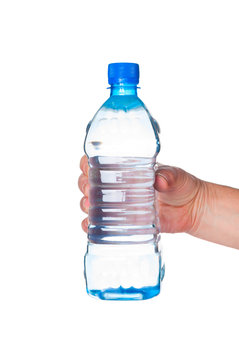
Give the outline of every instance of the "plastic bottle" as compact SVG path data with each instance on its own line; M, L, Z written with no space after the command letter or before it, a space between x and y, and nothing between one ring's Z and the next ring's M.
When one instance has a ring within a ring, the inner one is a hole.
M85 256L85 271L86 285L88 294L105 300L138 300L147 299L159 294L161 281L164 275L164 268L159 247L159 225L155 214L154 197L155 193L153 185L155 178L154 168L156 161L156 157L160 149L159 136L159 127L156 121L152 118L144 104L137 96L137 85L139 81L139 65L134 63L114 63L108 65L108 79L111 91L110 97L97 112L87 127L84 148L89 164L89 181L90 185L89 200L90 204L89 213L88 240L87 252Z

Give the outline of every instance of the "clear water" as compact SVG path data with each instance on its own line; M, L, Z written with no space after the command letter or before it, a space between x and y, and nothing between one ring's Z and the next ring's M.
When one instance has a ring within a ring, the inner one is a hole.
M159 230L156 221L154 202L154 181L155 175L154 170L155 158L139 158L91 157L89 161L90 168L89 172L90 192L89 197L90 203L88 237L88 249L85 259L85 272L88 294L106 300L143 300L156 296L160 291L160 284L163 277L163 271L161 267L161 253L158 248Z
M153 187L155 176L154 169L155 159L147 158L129 158L99 157L89 158L90 171L89 172L90 192L89 197L90 203L88 237L91 242L98 243L139 243L153 241L157 240L157 235L159 231L156 226L154 199L154 187Z

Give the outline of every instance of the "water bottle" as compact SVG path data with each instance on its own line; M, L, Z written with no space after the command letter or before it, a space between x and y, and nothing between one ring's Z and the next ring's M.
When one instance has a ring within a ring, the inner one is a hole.
M151 116L145 105L137 96L137 85L139 81L139 65L134 63L113 63L108 65L108 81L110 85L111 93L108 99L97 112L87 126L84 147L85 152L88 158L90 191L89 192L89 218L87 251L85 257L85 274L87 293L92 296L105 300L141 300L151 298L159 294L161 282L164 275L164 268L161 257L159 226L155 209L155 193L154 186L156 157L160 149L158 124Z

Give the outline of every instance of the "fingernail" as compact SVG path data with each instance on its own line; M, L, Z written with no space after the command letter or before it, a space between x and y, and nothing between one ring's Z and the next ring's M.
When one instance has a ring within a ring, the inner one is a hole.
M84 188L84 192L87 197L89 196L89 185L90 184L86 183Z
M82 203L82 204L85 209L86 205L86 198L83 198Z
M83 201L83 205L85 208L85 209L89 208L89 202L88 197L85 197Z
M159 172L158 171L157 175L162 178L166 180L168 183L169 180L166 175Z
M82 193L85 193L86 184L84 183L82 186Z

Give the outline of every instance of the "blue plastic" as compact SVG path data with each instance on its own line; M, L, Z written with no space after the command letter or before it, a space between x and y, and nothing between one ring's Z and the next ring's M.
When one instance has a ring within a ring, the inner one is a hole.
M133 84L137 85L139 82L139 65L135 63L131 63L124 62L120 63L112 63L108 65L108 82L110 85L119 84Z
M118 300L122 301L131 300L146 300L156 296L160 293L160 283L157 283L159 284L153 287L143 287L139 289L132 287L126 289L122 287L117 288L119 289L110 288L106 290L88 290L88 293L90 296L97 297L102 300Z

